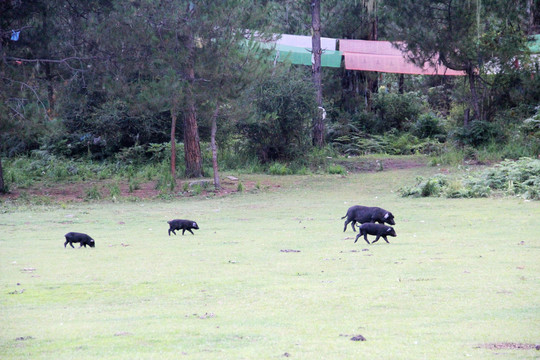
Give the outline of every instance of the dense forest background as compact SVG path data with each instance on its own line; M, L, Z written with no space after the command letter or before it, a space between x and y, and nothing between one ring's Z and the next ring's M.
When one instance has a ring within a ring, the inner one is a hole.
M313 140L313 121L320 115L311 67L272 62L269 49L261 49L249 36L255 33L261 38L275 34L313 34L313 4L319 1L173 0L101 0L73 1L1 0L0 11L0 154L6 164L20 158L53 160L74 159L134 165L155 162L172 164L172 177L198 177L212 174L212 154L223 169L255 164L262 168L278 162L288 164L291 169L303 168L328 155L358 155L372 153L403 154L423 153L438 156L457 152L463 158L477 158L488 153L494 159L536 157L540 152L540 81L539 58L531 54L532 35L540 33L540 0L378 0L329 0L320 2L320 36L341 39L405 41L418 64L438 57L448 68L465 71L467 76L423 76L350 71L340 68L322 68L322 105L326 111L323 142Z

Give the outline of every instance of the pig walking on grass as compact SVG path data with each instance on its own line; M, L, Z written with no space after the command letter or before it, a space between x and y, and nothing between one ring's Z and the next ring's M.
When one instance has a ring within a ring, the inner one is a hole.
M388 244L389 242L386 237L389 236L396 237L397 235L393 227L386 225L382 224L370 223L364 223L359 228L359 233L355 240L355 244L359 238L363 235L366 242L370 244L367 238L367 235L375 235L376 239L372 243L372 244L378 241L381 236Z
M87 245L91 247L95 247L95 241L89 235L82 233L74 232L70 232L66 234L65 233L66 242L65 240L64 247L69 243L72 248L74 248L73 243L80 243L80 244L79 248Z
M394 217L392 213L384 209L377 207L370 207L364 206L356 205L349 208L345 216L340 219L347 217L347 219L344 224L344 231L345 233L348 224L352 222L352 228L355 232L355 223L357 222L362 224L365 223L375 223L377 222L381 224L387 223L391 225L395 225Z
M171 232L176 235L176 234L175 230L182 230L182 236L186 230L193 234L194 234L191 229L199 229L199 228L196 222L191 220L175 219L174 220L168 221L168 223L170 227L168 231L169 237L171 233Z

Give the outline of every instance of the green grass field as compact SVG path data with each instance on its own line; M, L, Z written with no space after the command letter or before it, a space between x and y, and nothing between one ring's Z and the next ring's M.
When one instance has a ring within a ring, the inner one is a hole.
M20 208L0 215L0 359L276 359L288 357L297 359L540 359L540 352L532 347L540 342L540 204L515 198L480 199L402 198L396 193L399 187L412 184L417 173L433 174L434 167L339 176L326 175L274 177L270 180L283 184L279 189L233 195L221 198L189 198L166 202L83 203L64 206ZM344 234L342 215L353 204L381 206L395 213L397 237L368 246L361 238L356 244L350 227ZM201 229L185 236L167 236L168 220L175 218L196 219ZM96 248L64 249L64 234L70 231L86 232L96 240ZM256 182L269 180L263 175L239 176ZM351 341L351 337L362 334L367 341Z

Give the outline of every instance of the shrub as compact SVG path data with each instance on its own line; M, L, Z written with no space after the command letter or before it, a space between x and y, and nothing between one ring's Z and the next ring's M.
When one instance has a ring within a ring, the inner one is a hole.
M345 168L343 166L339 165L330 165L327 170L328 173L330 174L334 174L345 175L347 172Z
M237 191L239 192L243 192L244 191L244 187L242 183L243 182L239 182L237 187Z
M445 132L443 124L441 119L440 119L432 113L426 113L419 116L417 121L413 125L411 130L414 135L422 139L427 138L435 138L438 140L444 141L445 137Z
M140 184L139 180L136 179L132 177L129 177L128 179L129 193L133 193L134 191L139 189L140 188Z
M422 100L417 93L411 92L403 94L380 92L373 95L373 107L377 115L377 122L373 131L379 133L383 133L391 129L396 129L400 131L406 131L417 119L422 107Z
M254 107L254 114L239 123L239 127L247 142L247 151L256 154L263 163L279 160L291 160L301 157L306 154L311 146L311 135L310 130L314 112L317 108L311 81L291 71L287 72L280 72L258 84L249 92L250 107Z
M110 197L114 199L120 197L121 193L120 187L119 187L118 183L112 183L108 185L108 188L110 193Z
M99 189L97 185L93 185L92 187L86 190L85 199L88 200L98 200L102 198L102 196Z
M493 124L486 121L475 120L470 123L468 127L463 127L459 129L454 133L454 137L462 144L477 147L484 144L486 144L496 135L495 127Z
M462 197L485 197L489 196L494 192L501 193L508 196L518 195L527 199L540 200L540 159L523 158L516 161L506 160L478 174L472 175L455 181L449 182L443 175L437 175L426 180L422 178L418 178L416 184L411 187L404 187L398 190L402 196L444 196L453 198Z
M419 197L440 196L442 193L444 188L448 183L447 179L441 175L437 175L431 178L425 179L422 177L417 177L416 180L417 183L411 187L403 187L398 190L400 194L404 197L410 196L415 197Z
M268 172L272 175L287 175L291 173L291 172L287 166L287 165L276 162L275 162L269 167Z

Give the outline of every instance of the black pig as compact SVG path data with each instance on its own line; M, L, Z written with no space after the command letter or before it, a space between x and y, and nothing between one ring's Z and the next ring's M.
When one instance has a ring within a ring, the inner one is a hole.
M344 231L345 233L348 224L352 222L352 228L355 232L355 222L364 223L373 223L377 222L381 224L387 223L391 225L395 225L394 217L392 213L388 211L378 207L369 207L357 205L349 208L345 216L340 219L347 217L347 219L344 224Z
M80 243L80 244L79 248L87 245L91 247L95 247L95 241L89 235L82 233L74 232L70 232L65 235L66 240L64 244L64 248L69 243L72 248L74 248L73 243Z
M386 237L389 236L396 237L397 235L393 227L382 224L370 223L364 223L359 228L359 233L355 240L355 244L359 238L363 235L366 242L370 244L367 239L367 235L376 235L376 239L372 243L372 244L378 241L381 236L388 244L389 242Z
M175 229L176 230L182 230L182 236L186 230L193 234L194 234L191 229L199 229L199 228L196 222L191 220L173 219L175 220L167 221L170 226L170 227L168 231L169 237L171 233L171 232L176 235Z

